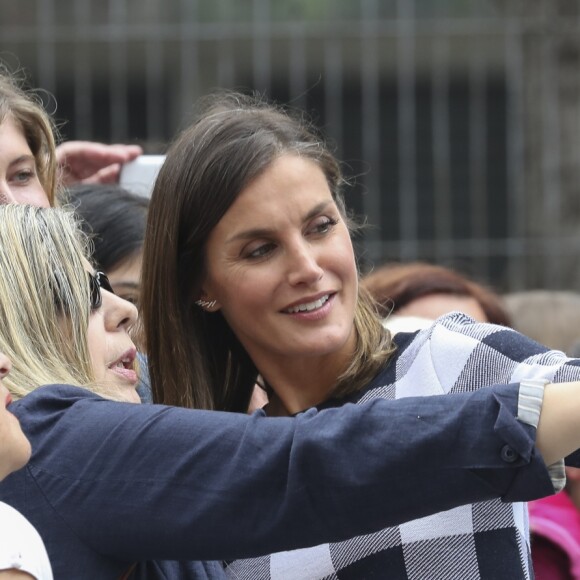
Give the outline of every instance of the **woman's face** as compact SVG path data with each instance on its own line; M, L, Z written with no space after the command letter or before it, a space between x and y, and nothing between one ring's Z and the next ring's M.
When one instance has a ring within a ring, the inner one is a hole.
M209 236L206 257L207 270L202 292L203 300L215 300L228 323L259 368L264 360L271 362L278 359L284 364L301 357L314 357L352 350L355 342L354 313L358 289L358 278L353 249L347 227L333 199L324 174L315 162L292 155L282 155L243 190Z
M4 354L0 353L0 480L4 479L10 473L24 466L30 458L31 450L30 444L21 429L18 419L11 413L7 409L12 400L8 390L2 383L2 379L9 373L11 366L10 360Z
M89 319L88 332L88 345L95 378L97 383L118 388L128 401L140 402L136 389L138 379L135 368L136 349L127 331L137 321L137 311L133 305L101 287L100 288L102 303L100 307L93 310Z
M35 159L20 127L9 115L0 125L0 203L16 203L44 207L49 207L49 201L38 177Z
M123 261L114 268L107 272L111 285L116 295L136 305L139 301L140 295L140 278L142 266L142 252L139 252Z

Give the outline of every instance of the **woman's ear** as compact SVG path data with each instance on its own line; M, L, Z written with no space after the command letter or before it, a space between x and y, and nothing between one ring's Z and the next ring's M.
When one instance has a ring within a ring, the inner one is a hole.
M213 299L204 292L202 291L200 298L194 303L200 307L207 312L216 312L221 309L221 305L216 301L218 300Z

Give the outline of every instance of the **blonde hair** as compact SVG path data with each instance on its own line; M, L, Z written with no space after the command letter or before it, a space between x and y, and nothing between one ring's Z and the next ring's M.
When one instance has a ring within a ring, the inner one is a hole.
M13 119L21 129L34 157L39 179L51 206L55 203L58 176L57 174L56 144L55 139L56 129L51 118L44 109L38 92L27 91L22 88L21 81L4 66L0 63L0 124L9 118Z
M80 233L73 213L62 209L52 209L11 204L0 206L0 348L13 362L12 372L3 381L15 398L20 398L41 385L56 383L84 386L96 391L87 338L90 309L90 291L86 267L88 240Z

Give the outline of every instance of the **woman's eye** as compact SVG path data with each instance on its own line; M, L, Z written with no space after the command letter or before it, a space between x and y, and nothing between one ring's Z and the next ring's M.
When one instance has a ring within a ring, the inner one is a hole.
M119 293L118 296L124 300L125 300L131 303L136 306L138 303L138 296L133 294L127 294Z
M15 181L19 183L25 183L29 181L34 178L35 174L32 170L21 170L14 174L13 179L13 181Z
M262 258L270 254L273 250L275 246L271 243L266 243L257 247L246 253L246 258L251 259L257 259Z
M331 218L327 217L323 217L315 221L310 229L309 233L318 234L323 234L329 232L338 222L338 220Z

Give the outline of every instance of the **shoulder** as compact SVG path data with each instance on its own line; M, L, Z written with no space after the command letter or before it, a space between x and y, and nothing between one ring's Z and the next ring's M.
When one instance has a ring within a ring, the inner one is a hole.
M496 352L517 361L550 352L548 348L540 344L508 327L478 322L463 313L455 312L441 317L434 322L431 326L418 333L416 343L428 342L431 349L441 355L447 353L452 354L456 357L462 354L466 356L473 354L478 348Z
M470 390L491 384L519 382L525 379L543 379L557 382L565 380L580 380L580 360L569 359L563 352L551 350L544 346L508 327L477 322L462 313L453 313L440 318L429 328L419 333L416 340L419 349L425 349L437 374L440 378L445 390Z
M0 502L0 569L7 569L14 568L30 574L36 578L48 579L52 577L47 553L40 535L24 516L7 504Z
M60 385L55 384L39 387L20 399L12 403L9 410L17 416L27 436L34 437L39 429L43 432L47 423L55 423L74 410L79 409L88 402L105 401L102 397L84 388L70 385Z
M85 388L72 385L58 384L52 384L39 387L28 393L25 397L14 402L9 410L16 414L25 410L30 411L39 409L70 406L76 402L89 399L103 399L99 395Z
M542 379L556 381L580 380L580 360L569 359L562 352L550 350L508 327L478 322L458 311L439 318L426 327L412 334L400 333L395 336L398 351L383 372L380 383L391 385L392 397L415 395L429 395L456 392L471 391L490 385L517 382L526 379Z

